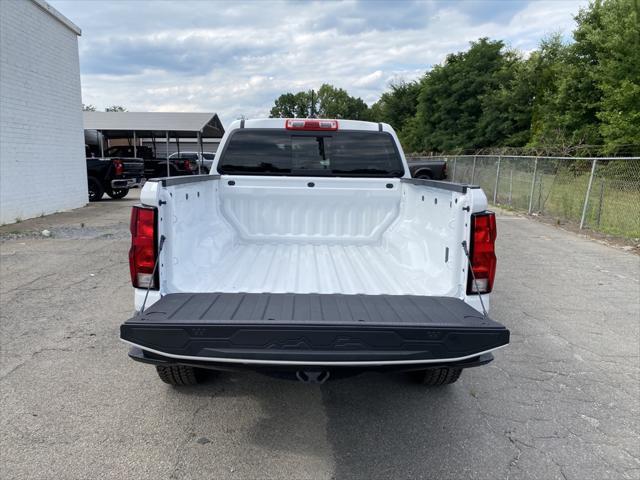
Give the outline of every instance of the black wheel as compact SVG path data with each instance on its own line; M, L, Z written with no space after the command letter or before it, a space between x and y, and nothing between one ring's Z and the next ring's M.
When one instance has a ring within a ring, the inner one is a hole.
M102 198L104 193L104 189L100 182L94 177L88 177L88 193L90 202L98 201Z
M182 386L199 384L203 377L203 372L199 369L188 366L177 365L175 366L156 366L157 373L161 380L166 383L175 386Z
M106 191L107 195L113 199L121 199L125 197L129 192L129 188L125 188L123 189L110 189Z
M420 384L428 386L440 386L455 383L461 375L462 369L450 368L439 368L435 369L432 369L410 372L410 375L413 381Z
M430 174L426 173L421 173L416 176L417 179L425 179L429 180L433 178L432 177Z

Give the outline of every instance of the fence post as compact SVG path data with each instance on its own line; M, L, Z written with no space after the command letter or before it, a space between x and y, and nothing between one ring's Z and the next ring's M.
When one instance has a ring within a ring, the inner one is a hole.
M592 162L591 174L590 175L584 202L581 219L579 229L583 229L585 221L586 213L588 205L588 202L592 185L594 175L597 162L597 159L594 159Z
M542 213L544 213L544 211L542 203L543 183L543 179L544 175L542 173L538 179L538 211Z
M512 197L513 177L513 168L511 168L510 172L509 191L508 199L508 203L511 207L512 203Z
M497 204L498 187L499 183L500 170L501 160L501 156L498 156L497 166L497 170L495 183L493 197L493 205Z
M474 155L473 160L471 182L469 183L474 184L475 178L476 160L478 156Z
M534 163L533 179L532 179L530 195L529 201L528 214L531 214L532 212L533 201L533 197L537 172L538 161L538 157L536 157Z
M602 178L600 188L599 203L597 215L597 225L599 228L601 220L601 216L603 201L604 192L605 184L605 180L603 179Z
M453 163L452 180L453 183L455 183L456 168L457 160L457 156L454 156Z

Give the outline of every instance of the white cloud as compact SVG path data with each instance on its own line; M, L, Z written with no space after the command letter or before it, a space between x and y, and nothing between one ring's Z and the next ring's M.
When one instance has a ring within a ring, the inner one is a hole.
M370 87L374 85L378 85L380 82L384 75L382 70L377 70L370 74L361 77L354 82L354 86L363 87Z
M333 84L371 103L379 97L390 80L417 78L449 53L466 49L469 42L485 36L504 40L511 46L526 51L533 49L544 35L557 31L570 32L573 27L572 17L587 0L518 2L487 0L475 2L303 2L206 3L76 2L49 0L83 29L80 45L84 102L99 106L121 104L132 110L216 111L226 124L240 115L251 117L267 115L274 99L281 93L319 87L323 83Z

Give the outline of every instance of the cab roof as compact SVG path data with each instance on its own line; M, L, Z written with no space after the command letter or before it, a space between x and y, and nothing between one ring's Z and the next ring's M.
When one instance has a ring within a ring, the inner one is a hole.
M300 119L303 120L325 120L338 122L338 130L382 131L391 132L394 131L390 125L382 123L354 120L338 119ZM228 128L229 131L241 128L285 129L286 121L291 119L283 118L268 118L264 119L258 119L236 120Z

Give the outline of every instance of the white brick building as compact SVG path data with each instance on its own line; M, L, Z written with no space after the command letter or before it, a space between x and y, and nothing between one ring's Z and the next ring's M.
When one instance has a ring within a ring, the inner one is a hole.
M81 99L81 91L77 37L81 33L79 28L42 0L0 0L0 225L19 220L83 206L88 201Z

